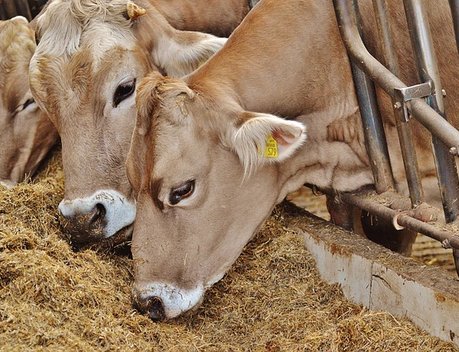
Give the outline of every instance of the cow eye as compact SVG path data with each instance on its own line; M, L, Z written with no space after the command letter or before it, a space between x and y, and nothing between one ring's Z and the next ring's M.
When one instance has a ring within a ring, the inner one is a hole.
M25 101L25 102L22 106L22 110L25 110L29 105L30 107L30 105L35 103L35 100L33 98L29 98L29 99Z
M175 188L171 189L169 196L169 202L172 206L177 204L182 200L187 198L191 196L194 191L195 187L195 180L190 180Z
M22 104L18 105L15 109L13 113L13 117L14 117L19 113L25 110L29 107L33 105L35 105L35 101L33 98L29 98Z
M129 97L134 93L135 89L136 79L132 80L128 82L122 83L116 88L113 98L113 106L116 108L121 102Z

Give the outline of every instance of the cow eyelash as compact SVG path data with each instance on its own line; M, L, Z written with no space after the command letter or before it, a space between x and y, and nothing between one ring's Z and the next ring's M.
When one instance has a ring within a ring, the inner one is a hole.
M193 194L195 187L195 180L188 180L183 184L177 187L171 189L170 193L169 194L169 203L172 205L176 205L181 201L189 197Z
M24 110L30 105L36 102L35 101L33 98L29 98L31 99L26 100L22 106L22 110Z
M121 83L116 89L113 98L113 106L116 108L122 101L126 99L134 93L136 84L136 79L134 79L130 81L125 83Z
M17 106L14 112L14 116L18 113L24 110L29 106L34 103L35 103L35 100L33 98L29 98L22 104Z

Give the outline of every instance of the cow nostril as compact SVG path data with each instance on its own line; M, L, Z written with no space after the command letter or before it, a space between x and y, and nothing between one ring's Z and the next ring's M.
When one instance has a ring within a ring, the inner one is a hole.
M103 204L98 203L92 212L91 216L89 220L89 223L92 224L99 220L104 218L106 213L106 209Z
M154 321L161 321L165 319L165 314L163 305L161 299L158 297L151 297L147 299L146 308L146 312L150 318Z

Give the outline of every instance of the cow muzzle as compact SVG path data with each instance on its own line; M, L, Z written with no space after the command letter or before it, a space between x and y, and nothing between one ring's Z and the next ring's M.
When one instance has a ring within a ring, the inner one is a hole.
M118 234L119 232L132 224L135 218L136 211L135 204L130 201L117 191L111 190L102 190L96 192L87 198L63 199L59 205L59 210L65 221L61 221L64 231L69 237L71 242L77 246L90 245L102 241Z
M199 285L192 289L182 289L170 284L160 283L154 283L142 289L140 288L133 288L133 306L142 313L147 315L154 321L162 321L180 316L188 311L196 309L201 303L203 299L205 291L203 287Z

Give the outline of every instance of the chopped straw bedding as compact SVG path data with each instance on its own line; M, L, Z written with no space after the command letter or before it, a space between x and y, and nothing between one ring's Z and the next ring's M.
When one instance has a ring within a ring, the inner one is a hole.
M135 311L131 306L130 289L132 278L130 258L118 254L88 250L74 252L61 235L57 214L57 205L63 195L63 176L58 151L35 181L23 184L11 190L0 189L0 350L6 351L195 351L459 351L455 347L430 336L406 320L396 318L387 313L370 311L346 300L337 285L328 285L321 280L310 255L304 248L302 238L283 226L285 214L278 208L222 281L207 292L203 305L195 312L171 322L155 323Z

